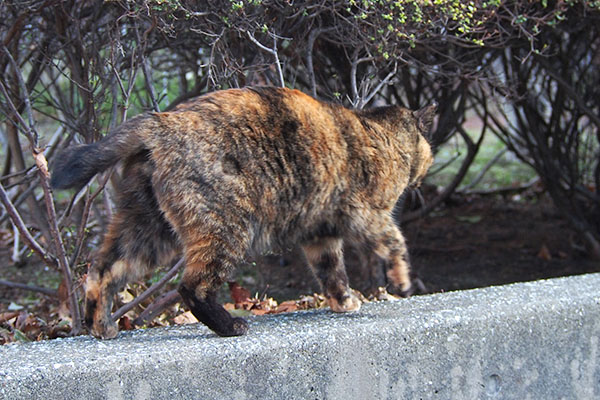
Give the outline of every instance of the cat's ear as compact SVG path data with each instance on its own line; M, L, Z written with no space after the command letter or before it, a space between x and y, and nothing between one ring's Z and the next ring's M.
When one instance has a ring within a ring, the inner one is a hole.
M431 134L432 134L431 130L435 114L437 111L438 104L434 101L433 103L418 110L413 112L414 117L417 119L418 128L422 135L429 141L432 139Z

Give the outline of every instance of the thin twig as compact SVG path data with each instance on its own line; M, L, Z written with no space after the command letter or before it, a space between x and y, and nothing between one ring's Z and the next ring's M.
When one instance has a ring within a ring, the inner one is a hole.
M82 198L86 196L89 190L90 184L91 186L91 181L90 181L72 197L69 203L63 213L59 219L59 226L62 226L62 223L66 217L70 216L73 209L81 200Z
M57 261L62 271L67 291L69 295L70 308L73 322L72 334L77 335L82 330L78 297L76 292L72 288L73 280L72 273L67 260L63 241L60 232L57 221L56 211L49 182L50 178L47 161L42 150L38 148L38 135L33 123L34 119L31 107L25 107L28 115L29 125L25 122L9 97L7 92L5 94L7 102L15 116L19 121L20 127L29 140L34 161L37 167L44 196L47 214L49 230L51 238L55 247ZM30 104L29 96L19 67L9 53L8 55L15 74L23 91L23 96L25 100L25 105ZM2 198L6 194L2 187ZM3 91L6 91L3 85L0 85ZM8 52L4 46L5 51Z
M468 135L460 125L457 126L457 129L467 145L467 154L459 170L456 174L451 182L446 186L442 192L426 205L416 210L403 215L402 214L401 223L406 223L426 215L433 210L453 193L458 185L462 182L479 149L485 135L486 129L486 125L485 124L476 143L473 142Z
M500 187L488 189L478 189L464 190L456 193L463 195L473 195L482 196L499 195L504 196L517 194L521 193L530 189L540 182L540 178L536 176L524 184L517 186L510 186Z
M307 64L307 70L309 75L309 79L310 83L311 93L314 98L317 98L317 91L316 78L314 70L313 56L314 44L319 35L326 32L333 30L335 28L331 27L329 28L319 28L312 30L308 37L307 50L306 60Z
M365 106L358 92L357 79L357 73L358 65L362 63L374 60L374 58L370 56L368 57L358 58L360 48L357 48L353 54L352 58L350 78L352 97L352 103L354 107L360 108L359 105Z
M160 108L158 103L156 99L157 98L156 93L152 84L152 78L150 69L148 65L147 59L144 54L145 49L147 44L147 32L144 33L144 39L140 34L138 20L137 18L134 18L134 25L138 43L139 57L141 61L142 70L145 80L147 90L148 90L153 107L154 111L160 112ZM153 29L151 27L149 30ZM130 85L132 84L130 81Z
M12 223L13 231L13 250L12 252L11 261L16 264L19 264L21 261L20 253L19 249L20 245L20 239L19 241L20 236L17 227L13 224Z
M31 252L31 248L30 250L27 246L23 246L19 251L19 258L26 256L26 253ZM33 236L36 241L38 241L40 237L42 237L42 231L38 232L34 235ZM58 271L59 270L59 266L57 265L55 266L50 266L52 267L56 270Z
M34 135L36 147L37 145L37 133L33 132L32 129L34 126L34 121L30 98L29 99L27 86L24 81L17 63L15 61L7 47L3 43L2 48L8 58L16 76L19 87L23 94L23 99L25 107L26 114L28 117L29 127L30 127L28 136L30 135ZM15 113L19 114L15 108ZM24 123L23 126L27 126Z
M265 46L261 43L253 36L251 32L248 31L247 33L251 41L257 45L261 49L273 55L275 59L275 63L278 73L281 87L285 87L285 82L277 49L277 38L273 36L273 47L272 49Z
M499 161L502 156L508 151L508 147L504 147L491 158L488 162L481 170L477 176L468 184L461 188L457 189L457 192L467 192L479 183L483 178L488 171L495 163Z
M117 310L112 316L113 321L116 321L129 311L145 300L149 297L156 291L165 285L169 281L177 274L184 264L184 260L182 257L161 279L146 290L132 301L126 304Z
M160 296L154 301L141 313L137 317L132 323L136 326L140 326L149 320L152 320L155 316L160 314L164 310L168 307L176 303L182 299L177 289L174 289Z
M2 184L0 182L0 200L12 222L17 228L21 236L29 248L37 254L47 265L55 267L58 265L56 258L45 250L33 237L28 230L18 211L10 200L10 199Z
M85 236L85 228L87 224L89 217L91 206L96 197L103 191L105 186L109 180L112 173L115 169L111 169L101 181L100 185L92 195L87 198L85 204L83 213L81 217L81 222L78 230L77 237L77 242L72 256L70 261L70 265L74 266L80 254L83 244Z
M382 80L379 83L371 92L365 99L361 99L359 103L358 108L361 109L377 94L378 94L382 87L385 85L389 84L390 80L396 75L397 69L398 64L396 63L395 62L393 71L389 72L387 76Z
M313 50L315 41L322 31L321 29L314 29L309 35L307 46L307 56L306 54L307 69L309 76L310 85L312 97L317 98L316 81L313 62Z
M0 177L0 181L6 181L10 179L11 178L17 177L23 175L27 176L31 174L33 167L29 167L29 168L19 171L1 176ZM16 186L16 184L12 183L14 184L6 185L6 189L12 186ZM23 182L21 182L17 184L21 184Z
M26 199L37 187L37 181L34 180L27 189L17 196L15 200L11 200L15 209L21 205ZM8 213L3 213L0 217L0 224L2 224L10 217Z
M41 293L50 296L54 297L58 296L57 290L51 289L30 285L14 282L4 280L0 280L0 285L3 286L30 291Z

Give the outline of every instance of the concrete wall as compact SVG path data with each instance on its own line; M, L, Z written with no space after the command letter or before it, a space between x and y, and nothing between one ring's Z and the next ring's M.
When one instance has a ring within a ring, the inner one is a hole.
M322 310L252 318L248 336L236 338L218 338L200 324L122 333L113 341L103 341L82 337L0 347L0 399L360 399L600 399L599 339L600 335L600 273L568 278L417 297L401 301L365 304L359 313L341 315Z

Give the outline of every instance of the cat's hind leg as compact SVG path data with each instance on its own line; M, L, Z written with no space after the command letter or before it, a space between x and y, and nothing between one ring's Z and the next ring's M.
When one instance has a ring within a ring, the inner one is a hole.
M109 339L116 337L118 330L116 322L112 320L111 313L115 294L129 281L137 274L137 266L135 262L119 259L112 263L106 264L104 268L91 268L88 273L85 285L85 321L92 335L98 338Z
M136 221L130 210L121 209L113 216L101 248L97 256L98 262L93 263L88 271L85 286L85 321L90 330L91 334L99 338L107 339L114 338L118 332L117 324L113 320L111 315L114 296L128 283L143 277L150 268L170 261L179 250L179 246L173 232L164 219L146 213L144 223L142 217Z
M356 311L360 308L361 304L360 300L351 291L348 284L348 279L343 260L343 243L342 238L326 237L324 238L318 238L302 245L302 248L306 256L308 262L315 275L321 284L331 309L336 312L341 312Z
M145 154L140 155L127 160L122 184L119 188L116 211L112 218L95 261L89 269L85 285L86 298L85 303L85 321L94 336L107 339L115 337L118 332L117 324L111 317L114 296L128 283L143 276L149 269L170 261L180 250L179 242L171 226L164 218L158 207L150 179L153 168L152 164L146 160Z
M127 255L127 249L131 243L127 243L128 232L135 227L126 222L128 218L125 212L117 211L111 221L107 232L104 237L101 249L97 255L97 262L92 263L88 271L85 286L85 321L92 335L98 338L107 339L114 338L118 332L118 328L116 322L112 320L111 314L114 297L118 291L128 283L140 275L145 268L139 260ZM140 242L135 244L140 247Z
M248 329L248 324L243 318L233 317L216 301L216 293L218 289L227 279L230 272L241 259L245 252L230 238L226 241L220 239L219 235L203 234L195 233L193 239L186 237L186 265L182 281L178 290L186 304L197 319L220 336L239 336L245 334Z

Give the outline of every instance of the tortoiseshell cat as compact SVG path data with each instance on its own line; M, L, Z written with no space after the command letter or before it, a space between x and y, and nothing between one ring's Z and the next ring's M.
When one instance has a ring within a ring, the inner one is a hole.
M415 112L395 105L360 112L318 101L296 90L261 87L213 92L180 105L171 112L143 114L128 121L96 144L71 146L58 156L51 175L54 188L82 187L96 174L123 159L123 178L117 201L117 209L95 262L89 271L86 286L86 321L93 335L102 338L114 338L119 330L111 318L112 298L126 283L183 252L186 264L179 292L194 315L220 336L242 335L249 329L245 320L231 316L216 300L216 292L236 265L252 251L257 252L300 244L312 269L322 285L332 311L343 312L359 310L360 302L349 290L342 252L343 241L367 244L386 263L388 280L403 291L410 291L409 264L404 238L392 219L392 210L399 196L410 185L417 185L425 175L433 160L428 136L436 107L432 105Z

